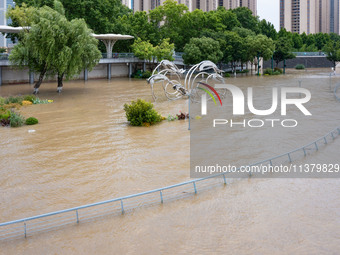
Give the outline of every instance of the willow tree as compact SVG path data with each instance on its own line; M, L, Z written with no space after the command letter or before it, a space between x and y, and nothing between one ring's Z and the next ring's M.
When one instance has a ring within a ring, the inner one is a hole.
M81 72L86 67L89 71L98 63L101 56L100 52L97 47L98 41L91 36L91 30L88 29L84 20L78 19L68 21L63 14L64 10L59 2L55 1L55 10L49 7L45 6L41 8L35 8L32 14L30 30L23 32L21 39L11 52L10 61L14 64L22 68L28 66L30 70L39 73L39 78L34 87L34 93L38 93L41 84L45 75L58 76L58 92L60 92L63 85L63 80L65 76L68 80ZM9 15L11 18L11 11Z

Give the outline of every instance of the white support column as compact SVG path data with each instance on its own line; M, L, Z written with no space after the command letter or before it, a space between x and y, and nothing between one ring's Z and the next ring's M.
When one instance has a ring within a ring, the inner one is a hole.
M101 40L104 44L106 47L107 54L107 58L112 58L112 49L114 45L117 40L109 39L101 39Z
M131 78L132 74L132 63L129 63L129 78Z
M109 62L107 65L107 79L110 80L111 80L111 65Z
M34 82L34 72L30 70L29 73L29 84L33 84Z

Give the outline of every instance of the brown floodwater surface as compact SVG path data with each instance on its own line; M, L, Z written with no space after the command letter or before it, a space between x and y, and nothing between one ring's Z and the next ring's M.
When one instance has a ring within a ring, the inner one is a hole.
M110 81L103 80L66 82L62 94L56 94L56 83L42 84L39 97L43 99L53 99L54 103L21 107L20 112L26 117L35 116L39 121L39 125L16 128L0 128L0 222L4 222L114 198L178 183L190 179L190 138L187 121L164 122L147 128L132 127L128 125L123 108L125 103L141 98L152 101L151 92L145 80L123 79L114 79ZM0 242L0 254L183 254L187 253L214 254L340 254L340 179L240 179L226 186L221 186L188 198L150 207L140 208L121 216L106 217L74 226L68 226L52 231L33 234L26 239L22 238ZM313 117L300 123L296 132L271 133L261 129L252 140L250 131L232 133L240 141L227 155L236 164L250 163L294 149L314 140L340 125L340 102L336 102L330 90L329 79L320 71L274 77L254 77L230 78L228 82L244 88L251 86L261 88L272 85L279 86L298 86L297 80L309 78L311 82L304 82L303 86L311 89L313 99L310 105ZM301 160L302 164L324 162L340 163L340 138L309 157ZM160 88L156 93L160 96L154 106L164 116L188 111L187 100L167 101ZM26 85L8 85L0 87L0 96L32 93L32 86ZM340 79L333 77L333 87ZM323 80L322 84L315 84L315 79ZM260 95L265 100L269 100L265 95Z

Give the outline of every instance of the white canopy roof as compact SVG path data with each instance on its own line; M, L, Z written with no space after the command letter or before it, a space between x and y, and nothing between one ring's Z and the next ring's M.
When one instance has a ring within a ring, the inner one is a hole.
M0 25L0 32L7 33L18 33L24 29L30 29L30 27L15 27L4 25Z
M105 40L120 40L133 39L134 37L130 35L113 34L92 34L96 39Z
M113 34L92 34L96 39L105 40L120 40L133 39L134 37L129 35ZM15 27L4 25L0 25L0 32L7 33L18 33L24 29L30 29L30 27Z

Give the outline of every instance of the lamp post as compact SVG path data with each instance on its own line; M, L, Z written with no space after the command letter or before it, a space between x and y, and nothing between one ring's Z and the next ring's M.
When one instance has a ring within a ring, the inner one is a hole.
M258 53L257 56L257 61L258 69L257 67L258 71L257 74L259 77L260 73L260 69L259 71L260 66L259 61L260 57L260 53Z

